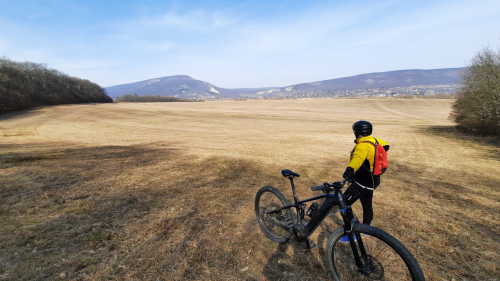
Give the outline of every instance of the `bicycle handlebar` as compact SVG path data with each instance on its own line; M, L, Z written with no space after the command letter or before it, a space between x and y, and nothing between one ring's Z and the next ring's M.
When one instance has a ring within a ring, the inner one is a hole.
M318 191L329 187L326 185L327 183L324 184L319 186L315 186L311 187L311 190L314 191Z
M323 190L328 191L329 188L339 189L343 188L346 182L348 182L348 179L346 178L345 177L343 181L332 182L334 183L330 184L326 182L323 185L317 186L310 187L312 191L316 191Z

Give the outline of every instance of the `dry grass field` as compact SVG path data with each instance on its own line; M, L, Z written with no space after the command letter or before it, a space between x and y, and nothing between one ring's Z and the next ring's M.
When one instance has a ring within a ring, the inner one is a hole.
M374 135L390 142L389 168L374 196L374 224L400 239L417 258L428 280L500 280L500 148L495 140L469 137L456 133L448 118L453 100L341 99L300 99L292 100L200 102L196 103L128 103L47 107L0 117L0 280L331 280L323 263L324 249L329 232L337 227L330 218L313 236L320 248L310 251L294 241L281 245L273 243L263 235L254 217L254 197L260 186L273 185L291 199L290 183L280 175L280 170L287 168L302 175L296 182L300 198L315 196L310 186L340 180L353 146L352 123L363 118L374 123ZM353 207L360 217L361 209L358 201Z

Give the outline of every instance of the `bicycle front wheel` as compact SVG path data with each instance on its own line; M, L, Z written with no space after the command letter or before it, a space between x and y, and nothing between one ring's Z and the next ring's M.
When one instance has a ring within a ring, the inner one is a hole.
M258 222L265 235L271 240L278 243L286 243L291 237L293 233L291 229L286 227L286 221L293 218L293 214L290 208L271 214L266 213L289 204L287 200L279 190L271 186L263 186L257 193L255 200L255 210Z
M339 240L344 236L344 228L340 227L331 234L328 241L326 250L327 262L330 272L334 280L338 281L357 280L375 280L402 281L406 280L421 281L425 280L423 273L417 261L405 246L394 237L382 230L368 225L356 223L353 230L357 238L355 244L361 259L362 266L360 271L356 263L350 243L343 243ZM365 253L359 248L362 243Z

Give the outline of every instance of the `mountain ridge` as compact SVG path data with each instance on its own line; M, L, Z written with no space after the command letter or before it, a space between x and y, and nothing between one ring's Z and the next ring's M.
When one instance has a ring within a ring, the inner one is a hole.
M420 94L431 91L438 92L454 92L460 82L459 73L464 68L446 68L425 70L417 69L399 70L384 72L368 73L345 77L291 85L284 87L273 87L229 89L218 87L208 82L195 79L187 75L178 75L155 78L132 83L106 87L109 96L115 98L121 95L136 93L140 96L150 95L173 96L181 98L202 99L280 97L286 98L291 97L319 97L324 96L379 95L382 90L387 94Z

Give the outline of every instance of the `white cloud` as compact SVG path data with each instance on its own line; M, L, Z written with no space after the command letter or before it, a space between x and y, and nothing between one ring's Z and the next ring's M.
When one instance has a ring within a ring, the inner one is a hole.
M239 26L233 31L231 41L227 43L231 46L231 53L243 53L257 55L300 55L320 49L327 46L341 49L342 45L335 45L347 33L352 31L352 27L357 25L366 18L375 13L377 6L373 4L372 7L365 9L350 6L336 9L326 9L316 8L303 11L300 15L295 17L277 16L275 20L270 20L262 22L253 22Z
M210 28L215 28L219 27L226 26L234 22L234 21L226 17L223 12L219 11L212 12L208 12L204 10L195 10L185 13L179 13L174 11L170 11L162 16L150 19L146 19L142 21L142 24L146 26L153 26L174 27L186 29L203 30Z

